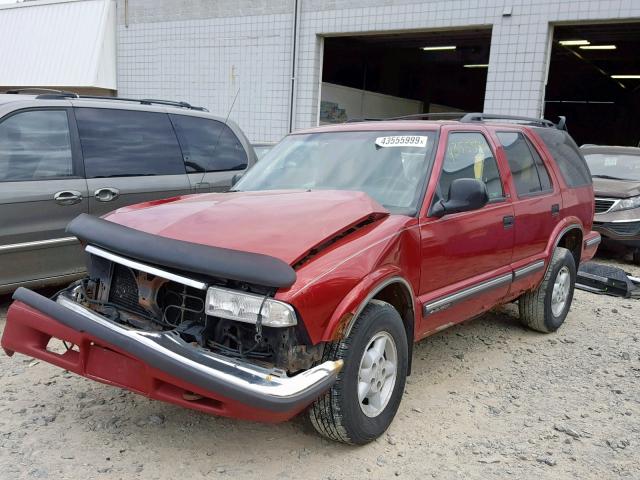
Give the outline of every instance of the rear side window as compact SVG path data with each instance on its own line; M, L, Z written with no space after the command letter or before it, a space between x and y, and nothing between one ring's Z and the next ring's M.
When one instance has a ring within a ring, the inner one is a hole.
M568 187L578 187L592 184L591 176L587 165L584 159L580 153L576 144L566 132L553 128L535 128L536 132L543 142L555 160Z
M238 138L228 126L221 122L215 120L183 115L170 115L178 136L187 172L204 172L238 170L246 169L247 164L247 154Z
M151 112L109 109L75 108L76 116L83 154L87 178L134 176L172 175L185 174L179 145L167 114Z
M24 181L53 178L68 177L74 174L73 170L72 153L67 112L63 110L33 110L15 114L0 123L0 181Z
M551 190L551 185L548 173L540 157L535 149L531 146L522 133L518 132L495 132L504 149L514 181L518 196L524 196L539 192Z
M496 160L485 138L481 133L471 132L451 132L449 136L443 164L443 169L439 181L439 189L441 197L446 201L449 197L449 189L452 182L459 178L473 178L483 181L486 185L489 199L496 199L503 196L502 184Z

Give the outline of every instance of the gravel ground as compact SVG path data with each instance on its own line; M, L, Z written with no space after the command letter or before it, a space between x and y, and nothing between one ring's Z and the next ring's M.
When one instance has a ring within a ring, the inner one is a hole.
M549 479L572 478L585 479L640 478L640 301L592 295L578 290L569 318L559 332L545 336L520 327L513 304L455 327L418 343L414 353L414 366L400 410L388 433L372 444L357 448L331 443L318 437L303 417L281 425L266 425L213 417L147 399L128 392L86 380L49 365L16 354L12 359L0 353L0 477L7 480L38 478L67 479L101 479L298 478L325 479L382 478ZM8 299L4 298L0 307L0 328L3 328ZM640 268L622 264L626 270L640 276Z

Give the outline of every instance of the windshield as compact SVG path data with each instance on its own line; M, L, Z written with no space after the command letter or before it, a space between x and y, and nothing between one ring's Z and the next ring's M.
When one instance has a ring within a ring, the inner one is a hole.
M591 172L592 176L615 179L636 181L640 181L640 155L616 154L609 154L603 153L601 154L586 154L585 158Z
M391 212L412 215L417 212L435 147L436 131L359 131L355 132L336 132L293 135L286 137L246 174L233 189L239 191L286 189L327 190L348 190L365 192Z

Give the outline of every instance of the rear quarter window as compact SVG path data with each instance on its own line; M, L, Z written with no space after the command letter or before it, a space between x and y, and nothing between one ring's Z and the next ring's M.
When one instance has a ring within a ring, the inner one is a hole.
M566 184L570 187L578 187L592 184L591 174L585 161L573 139L564 131L553 128L535 128L534 130L543 142L551 154L557 164Z

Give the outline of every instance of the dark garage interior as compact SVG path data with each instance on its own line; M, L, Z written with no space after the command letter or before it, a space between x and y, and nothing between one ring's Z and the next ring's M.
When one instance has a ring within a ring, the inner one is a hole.
M640 23L620 23L616 24L601 24L562 26L555 26L545 98L545 117L555 120L558 115L566 115L568 129L578 144L592 144L637 146L640 141L640 124L638 117L640 108Z
M421 112L440 111L482 111L484 101L491 37L491 28L447 31L340 37L326 37L324 43L323 82L422 102ZM342 117L334 115L333 122L353 118L349 111ZM340 108L339 101L332 106ZM326 96L323 90L323 101Z

